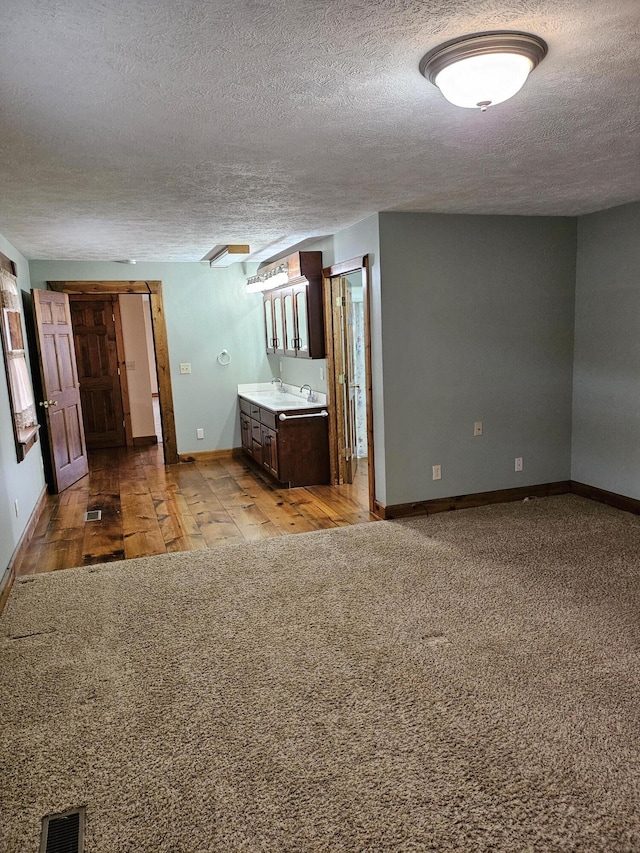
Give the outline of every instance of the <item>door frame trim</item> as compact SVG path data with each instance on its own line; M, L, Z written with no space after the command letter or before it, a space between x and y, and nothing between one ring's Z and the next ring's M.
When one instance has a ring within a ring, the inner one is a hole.
M331 294L331 279L362 270L364 322L364 348L366 399L368 488L370 513L376 514L375 479L375 454L372 401L373 397L372 374L370 308L370 258L367 254L335 264L323 269L323 289L325 316L325 334L327 369L328 408L329 416L328 421L330 452L331 480L333 485L337 485L337 434L335 372Z
M48 289L70 294L116 295L125 294L148 294L150 301L154 347L163 438L163 444L165 464L178 464L177 442L171 381L169 356L164 307L162 295L162 281L47 281Z

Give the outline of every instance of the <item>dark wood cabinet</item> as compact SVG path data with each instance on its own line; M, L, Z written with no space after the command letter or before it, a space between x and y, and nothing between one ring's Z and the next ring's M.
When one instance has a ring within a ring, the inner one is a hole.
M277 413L256 405L240 397L240 419L243 451L282 485L289 487L330 483L328 429L327 418L320 415L322 407ZM284 414L284 419L280 421L280 414Z
M282 289L276 289L278 290L268 291L263 294L263 301L265 325L265 333L266 349L268 354L274 354L285 355L285 344L286 336L284 326L283 297Z
M287 266L289 279L287 284L270 291L265 291L263 295L266 349L268 353L301 358L325 358L324 321L324 310L322 294L322 257L320 252L299 252L263 268L267 270L276 266Z

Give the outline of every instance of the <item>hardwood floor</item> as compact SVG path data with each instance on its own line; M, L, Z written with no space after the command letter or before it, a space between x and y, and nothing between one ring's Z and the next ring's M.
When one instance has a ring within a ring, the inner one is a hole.
M211 462L195 462L164 466L161 444L132 450L124 448L92 451L89 456L89 475L57 496L49 496L29 546L17 570L18 576L127 558L177 551L213 548L221 544L235 543L378 520L368 512L367 469L363 459L353 486L317 486L287 490L278 488L245 458L226 458ZM99 508L103 514L100 521L84 522L84 513Z

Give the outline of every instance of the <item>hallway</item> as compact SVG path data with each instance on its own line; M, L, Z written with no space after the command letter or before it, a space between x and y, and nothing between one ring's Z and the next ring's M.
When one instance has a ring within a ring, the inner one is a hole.
M346 486L317 486L287 490L278 488L242 456L164 466L161 444L130 450L124 448L92 451L89 456L89 475L59 495L49 495L30 544L17 570L18 576L169 552L200 549L377 520L368 511L366 464L361 464L355 484ZM100 509L102 516L99 521L84 521L85 512Z

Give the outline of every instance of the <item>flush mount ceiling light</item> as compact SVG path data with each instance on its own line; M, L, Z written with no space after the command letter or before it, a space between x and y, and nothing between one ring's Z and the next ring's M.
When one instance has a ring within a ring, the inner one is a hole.
M505 31L480 33L449 41L430 51L422 59L419 66L421 73L432 83L439 88L446 99L455 105L467 108L479 108L483 111L512 97L521 89L530 73L546 55L548 48L542 39L532 34Z
M208 261L210 268L224 268L229 267L232 263L245 261L250 253L250 246L245 244L230 244L212 250L203 260Z

